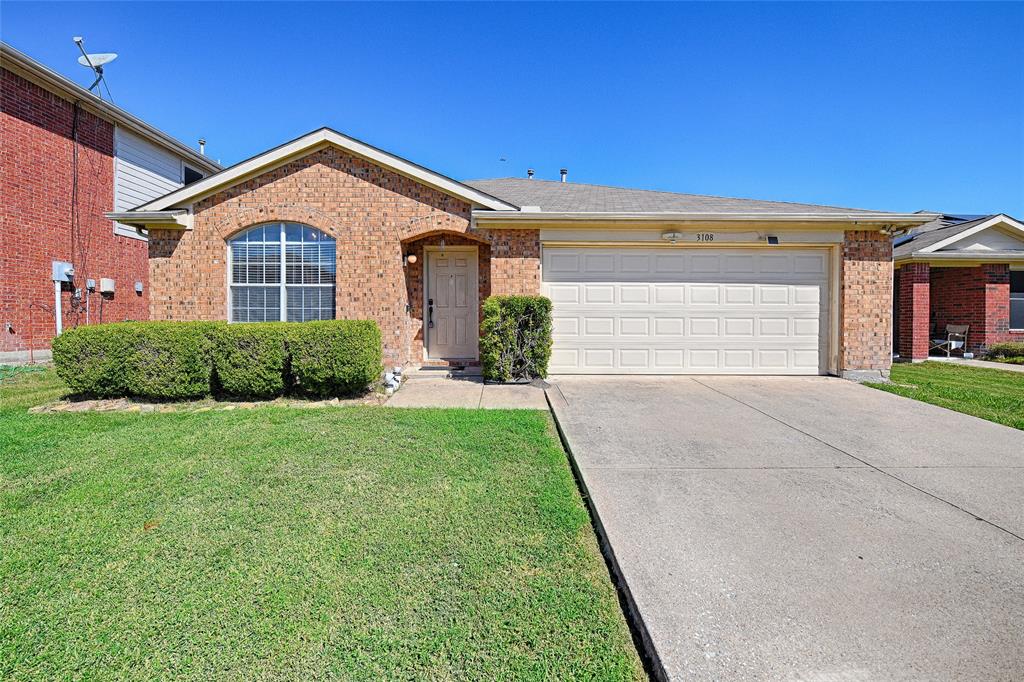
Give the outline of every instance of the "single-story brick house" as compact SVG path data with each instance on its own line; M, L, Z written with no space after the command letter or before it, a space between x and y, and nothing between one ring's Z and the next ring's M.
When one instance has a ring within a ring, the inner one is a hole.
M943 214L896 239L894 251L895 281L895 351L904 360L927 359L933 340L943 336L947 325L967 326L966 351L978 353L995 343L1010 341L1024 341L1024 224L1008 215L960 216Z
M892 233L930 222L935 215L894 213L606 187L529 178L461 182L324 127L133 209L107 214L109 218L148 229L152 320L302 320L326 318L374 318L382 327L385 357L390 363L476 362L481 301L495 294L545 294L553 300L555 326L551 373L692 373L886 375L891 364Z

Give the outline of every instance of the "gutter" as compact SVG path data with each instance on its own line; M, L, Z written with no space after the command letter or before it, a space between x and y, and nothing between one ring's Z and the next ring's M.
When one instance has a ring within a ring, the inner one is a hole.
M997 262L1001 263L1009 261L1024 263L1024 251L980 251L976 252L960 251L958 252L940 252L922 253L918 252L907 255L893 257L896 264L911 262L947 261L990 262Z
M108 212L103 215L111 220L136 227L166 229L181 229L188 230L192 229L192 217L187 209L174 209L163 211L134 211Z
M3 59L1 66L34 82L66 99L79 102L93 113L155 141L176 154L187 157L191 165L197 166L210 173L216 173L222 169L221 165L201 154L179 141L113 104L104 100L75 83L38 62L4 42L0 42L0 55Z

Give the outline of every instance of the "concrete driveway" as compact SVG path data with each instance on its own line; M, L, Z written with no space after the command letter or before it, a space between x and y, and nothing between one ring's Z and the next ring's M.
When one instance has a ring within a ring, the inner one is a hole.
M655 666L674 679L873 680L1024 679L1024 432L840 380L827 378L673 377L558 377L548 394L611 550L658 659Z

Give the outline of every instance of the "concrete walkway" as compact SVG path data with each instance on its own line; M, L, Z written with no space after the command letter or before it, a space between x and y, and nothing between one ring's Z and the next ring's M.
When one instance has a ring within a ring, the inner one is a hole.
M1024 365L971 359L936 357L930 357L929 360L969 366L1001 370L1012 372L1024 373Z
M387 407L406 408L443 408L524 409L547 410L548 406L543 388L529 384L509 385L485 384L480 376L449 376L443 372L421 371L411 372L401 387L386 403Z
M838 379L769 377L557 377L549 391L551 403L633 607L653 645L657 671L674 680L1021 680L1024 658L1024 432Z

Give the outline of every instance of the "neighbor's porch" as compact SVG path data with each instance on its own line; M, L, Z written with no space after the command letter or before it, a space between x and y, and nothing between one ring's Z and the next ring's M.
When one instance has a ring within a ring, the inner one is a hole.
M945 357L945 352L932 349L934 339L945 337L946 325L967 325L966 347L955 352L980 353L995 343L1024 339L1024 276L1024 271L1012 270L1008 264L988 263L969 267L938 265L921 262L900 264L894 272L894 354L902 360L923 360L938 353Z

